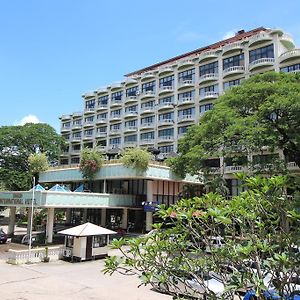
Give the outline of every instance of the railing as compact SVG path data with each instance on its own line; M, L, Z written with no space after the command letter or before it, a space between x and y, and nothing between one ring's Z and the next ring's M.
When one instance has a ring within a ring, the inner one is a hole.
M91 112L91 113L95 111L95 107L87 107L89 108L85 108L84 112L85 110L85 113Z
M154 110L155 108L155 106L153 105L151 106L147 106L141 107L140 112L143 113L147 111L149 111L149 112Z
M254 61L249 64L249 69L250 69L258 65L270 64L274 64L275 63L275 59L273 58L262 58L258 59Z
M209 99L213 98L217 98L219 95L219 93L217 92L211 91L209 92L205 92L204 94L200 95L200 100L206 99L209 98Z
M172 119L162 119L158 121L159 125L165 124L169 124L174 123L174 120Z
M112 99L111 101L111 105L122 105L122 99Z
M8 252L8 256L7 263L12 264L23 264L28 262L29 260L29 254L28 250L11 250L11 248ZM31 249L30 262L35 262L35 263L43 261L45 257L46 249L44 248L34 248L36 249ZM48 250L48 257L50 258L50 262L52 261L56 261L62 258L63 249L59 247L49 247Z
M219 76L219 74L217 73L208 73L210 74L205 74L201 76L200 75L199 81L200 83L205 81L212 80L217 80Z
M195 99L194 101L194 97L183 97L185 98L180 98L178 99L178 103L179 105L182 104L194 103Z
M199 59L200 61L205 59L208 58L213 57L217 57L218 55L218 51L216 50L210 50L212 51L207 51L203 52L199 55Z
M290 169L299 169L299 166L295 163L297 162L288 162L287 164L287 168Z
M194 65L194 64L193 60L189 59L185 59L187 60L179 61L178 63L178 67L180 67L188 65Z
M133 131L137 130L137 126L125 126L124 130L127 131Z
M189 120L192 121L196 118L195 117L194 115L183 115L179 117L178 118L179 123L181 121Z
M140 128L150 128L155 126L155 123L153 122L148 122L150 123L145 123L141 124Z
M272 38L269 33L262 32L260 33L255 35L249 38L249 45L254 43L260 40L272 40Z
M172 135L168 136L160 136L158 139L160 142L173 140L174 138L174 136Z
M190 86L195 84L195 81L191 79L187 80L182 80L178 82L178 86L179 88L187 86Z
M125 102L136 101L137 101L137 96L136 95L134 96L133 94L132 96L128 96L125 98Z
M169 66L167 66L165 67L159 68L159 74L167 72L173 72L173 68Z
M161 86L159 89L159 91L160 93L165 92L172 92L174 88L171 84L170 86Z
M175 105L174 104L173 102L163 102L159 104L158 105L158 109L167 108L171 108Z
M223 46L223 53L230 51L234 49L238 49L243 48L243 44L240 42L237 42L229 44Z
M155 95L155 92L152 90L146 90L148 91L144 91L141 93L141 97L147 96L151 96L151 97Z
M108 108L108 104L98 104L97 108L98 110L101 109L107 109Z
M224 172L227 173L231 173L242 172L246 171L247 168L243 166L225 166Z
M299 57L300 55L300 49L294 49L289 51L288 51L284 53L279 56L279 61L281 62L289 58L297 56Z
M223 71L223 76L227 75L231 73L244 72L245 69L244 66L234 66L227 68L224 70Z
M136 111L131 110L133 111L125 111L125 112L124 116L127 117L131 116L135 116L139 113L135 110Z
M71 117L71 115L62 115L61 117L62 121L64 119L70 119Z
M107 123L105 122L109 119L105 118L97 118L96 123Z

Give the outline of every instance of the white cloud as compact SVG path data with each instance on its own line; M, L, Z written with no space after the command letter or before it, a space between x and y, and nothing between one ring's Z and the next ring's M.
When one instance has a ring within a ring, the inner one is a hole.
M232 37L235 36L235 31L233 30L229 30L231 31L227 31L223 36L222 39L227 39Z
M24 125L28 123L40 123L40 121L37 116L33 115L28 115L24 117L19 121L17 121L16 120L15 125Z

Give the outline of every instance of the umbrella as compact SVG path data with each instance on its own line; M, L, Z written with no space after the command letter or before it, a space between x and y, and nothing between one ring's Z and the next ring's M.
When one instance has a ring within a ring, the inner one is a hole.
M117 232L104 228L88 222L84 224L76 226L72 228L67 229L57 232L60 234L74 236L80 237L81 236L86 236L101 235L116 234Z
M84 184L82 184L73 191L75 192L84 192Z
M64 192L69 192L65 187L58 184L54 185L51 189L50 187L49 191Z
M35 191L43 191L46 189L44 187L39 184L38 184L31 189L30 190L31 192L34 188Z

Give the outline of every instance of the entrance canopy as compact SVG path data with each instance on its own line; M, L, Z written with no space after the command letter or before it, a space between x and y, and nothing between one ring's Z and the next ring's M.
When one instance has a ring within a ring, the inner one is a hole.
M88 236L107 235L113 234L117 234L117 232L101 227L91 223L87 222L87 223L68 229L57 232L60 234L66 235L79 237Z
M44 187L39 184L35 185L32 189L30 189L31 192L34 188L35 191L43 191L46 189Z
M69 190L64 186L62 186L58 184L54 185L51 189L50 187L49 191L63 192L67 192L71 191Z

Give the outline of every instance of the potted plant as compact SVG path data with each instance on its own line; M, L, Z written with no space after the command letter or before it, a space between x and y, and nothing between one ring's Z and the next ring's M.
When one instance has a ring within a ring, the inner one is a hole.
M48 248L46 245L45 250L45 255L42 260L44 262L49 262L50 261L50 257L48 255Z

